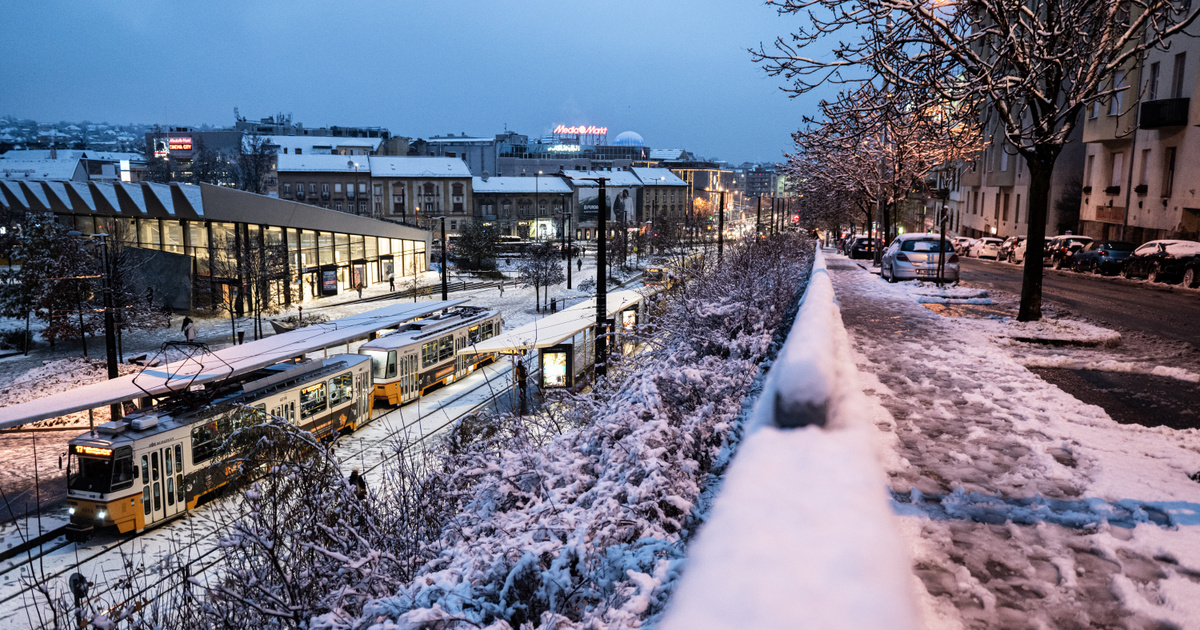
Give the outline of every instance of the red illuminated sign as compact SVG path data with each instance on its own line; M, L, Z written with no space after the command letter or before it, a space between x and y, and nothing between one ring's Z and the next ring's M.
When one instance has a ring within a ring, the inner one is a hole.
M188 137L177 137L168 139L168 149L171 151L190 151L193 149L192 142L192 138Z
M568 126L559 124L552 133L563 135L607 135L607 127L585 126Z
M103 448L81 445L76 445L75 449L78 454L104 457L108 457L112 455L112 449Z

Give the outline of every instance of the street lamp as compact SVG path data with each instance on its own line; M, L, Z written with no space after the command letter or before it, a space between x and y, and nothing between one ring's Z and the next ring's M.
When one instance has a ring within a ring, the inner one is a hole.
M102 271L101 276L103 297L108 379L112 380L118 377L115 326L113 309L111 267L109 263L107 241L108 234L104 233L91 234L91 238L97 238L100 244ZM122 403L113 403L110 407L111 419L115 421L122 416Z
M718 213L719 217L718 228L718 263L722 262L723 254L723 242L724 220L724 208L725 190L720 185L716 191L708 189L704 191L710 193L715 192L719 193L719 204Z
M447 257L446 217L444 215L440 217L441 221L441 246L442 251L441 278L442 301L448 301Z
M357 200L357 191L359 180L358 174L358 170L359 164L351 158L347 163L347 167L353 167L355 172L355 181L354 185L356 190L354 195L347 195ZM353 214L361 214L356 207ZM356 201L357 204L361 202Z
M598 197L597 238L596 324L595 341L595 372L597 379L606 375L607 350L607 291L606 248L607 217L606 182L611 178L605 177L578 178L582 180L597 181L599 185Z

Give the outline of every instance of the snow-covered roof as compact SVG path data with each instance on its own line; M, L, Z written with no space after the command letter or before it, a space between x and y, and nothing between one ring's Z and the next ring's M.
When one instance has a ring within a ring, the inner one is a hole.
M293 154L298 149L302 150L302 154L313 153L319 154L324 151L333 151L339 149L354 149L372 152L376 150L382 142L382 138L361 138L330 136L291 136L273 135L264 137L267 143L280 147L279 154L284 154L284 149L288 149L287 154Z
M574 306L461 350L459 354L479 354L493 352L510 354L532 349L546 348L558 344L594 324L596 320L596 299L592 298ZM607 293L606 300L608 316L612 317L642 300L650 289L632 289Z
M359 172L365 174L369 172L370 167L366 156L307 154L300 155L288 154L281 154L277 156L277 169L278 173L291 172L337 172L350 173Z
M480 177L472 177L472 189L474 193L523 193L536 194L540 193L553 194L570 194L573 189L560 177L556 174L533 177L490 177L486 180Z
M655 186L675 186L686 187L687 183L667 168L632 167L630 170L642 181L644 185Z
M86 179L86 174L78 158L73 159L41 160L27 160L11 159L0 160L0 178L13 179L21 178L36 179L67 180L81 180Z
M469 137L464 135L460 136L452 136L440 137L436 136L432 137L426 141L430 144L475 144L495 142L495 138L489 137Z
M405 156L392 157L388 156L371 156L369 160L370 164L370 172L373 177L398 177L431 178L440 177L471 178L471 173L466 163L459 158L439 157Z
M57 149L54 153L57 160L82 159L117 162L124 160L143 162L144 158L141 154L126 152L117 152L90 150L77 150ZM51 160L51 149L14 149L0 155L0 160Z
M607 177L606 187L634 187L641 186L642 182L633 172L626 170L600 171L568 170L563 173L571 182L574 187L598 187L600 183L592 178Z
M148 368L139 373L91 384L44 398L0 408L0 428L8 428L31 422L135 399L147 394L161 395L197 384L216 381L262 368L304 354L344 345L352 340L366 337L373 332L467 301L460 299L442 302L399 303L326 323L314 325L198 356L189 361L181 361L154 368Z
M669 160L682 159L685 152L683 149L650 149L650 159L657 160Z

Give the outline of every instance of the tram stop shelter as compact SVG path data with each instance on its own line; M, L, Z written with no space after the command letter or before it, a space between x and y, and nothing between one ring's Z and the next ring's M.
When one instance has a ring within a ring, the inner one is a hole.
M591 298L581 303L492 338L460 350L458 354L475 354L490 353L521 356L535 350L539 353L539 384L543 389L572 388L594 363L596 299ZM644 299L655 291L643 288L608 292L606 302L609 327L616 335L609 340L610 352L620 352L622 348L621 336L644 320L646 310Z

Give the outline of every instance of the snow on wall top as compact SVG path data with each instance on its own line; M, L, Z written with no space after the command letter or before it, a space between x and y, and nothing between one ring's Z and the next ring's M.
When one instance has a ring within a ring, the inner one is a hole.
M466 163L458 158L408 156L403 157L373 156L369 158L370 172L373 177L419 177L424 178L447 177L470 178L471 173Z
M486 181L480 177L472 177L472 189L474 193L522 193L537 194L541 193L554 194L568 194L572 192L572 188L560 177L556 173L537 177L489 177Z
M468 301L460 300L396 304L325 323L310 326L241 345L225 348L190 361L182 361L147 369L138 374L96 383L36 400L0 408L0 428L16 427L26 423L131 400L144 396L147 390L153 395L163 395L194 384L212 382L265 367L306 353L346 344L355 339L364 338L374 331Z
M0 161L0 177L4 178L19 179L23 178L37 179L71 180L80 175L81 167L78 159L70 160L28 160L6 159Z
M284 155L283 150L287 148L289 156L298 149L304 153L315 153L319 151L330 151L341 148L362 150L371 152L377 149L383 141L379 138L361 138L330 136L286 136L277 135L263 137L268 144L280 147L279 154Z

